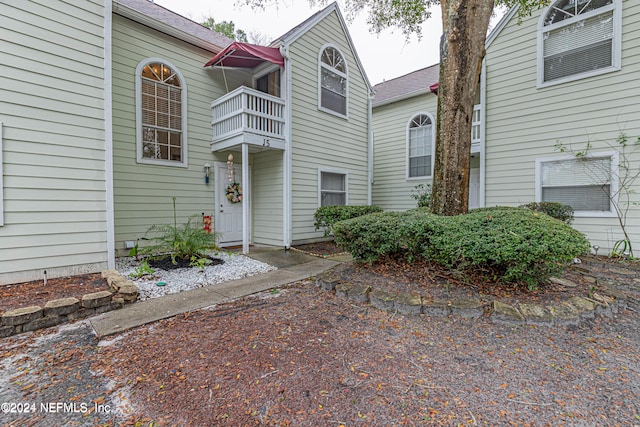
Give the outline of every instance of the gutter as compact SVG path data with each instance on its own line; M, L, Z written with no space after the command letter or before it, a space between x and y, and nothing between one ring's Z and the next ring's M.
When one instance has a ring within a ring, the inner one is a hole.
M368 165L368 174L367 197L367 202L370 207L372 204L372 189L373 179L374 145L372 123L372 105L375 93L371 91L368 97L368 123L367 127L368 149L367 157Z

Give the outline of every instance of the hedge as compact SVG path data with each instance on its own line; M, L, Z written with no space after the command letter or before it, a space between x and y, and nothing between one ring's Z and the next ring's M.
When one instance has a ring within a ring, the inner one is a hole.
M577 256L587 253L590 246L583 234L545 214L524 209L499 207L475 210L465 215L446 217L434 215L425 210L418 209L401 213L395 212L375 214L336 223L333 228L336 242L351 253L356 260L370 262L377 260L382 255L402 254L411 257L419 256L447 267L469 272L474 269L492 271L502 283L519 283L533 289L553 275L557 274Z

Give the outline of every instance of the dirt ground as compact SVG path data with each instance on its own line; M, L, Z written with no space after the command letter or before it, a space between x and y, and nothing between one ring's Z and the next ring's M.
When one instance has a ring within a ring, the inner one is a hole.
M101 425L206 426L404 426L640 426L640 315L633 309L623 309L614 316L583 320L578 326L497 325L486 318L408 316L380 311L368 305L354 303L317 288L312 281L301 281L284 288L161 321L98 342L87 322L0 339L0 403L78 402L96 410L84 412L43 413L38 405L36 413L0 413L0 425L15 426ZM380 276L392 277L407 266L397 265L360 267L361 278L387 283ZM632 273L612 267L611 274L619 274L635 291L640 286ZM411 273L396 278L401 287L409 285ZM448 292L454 284L450 277Z

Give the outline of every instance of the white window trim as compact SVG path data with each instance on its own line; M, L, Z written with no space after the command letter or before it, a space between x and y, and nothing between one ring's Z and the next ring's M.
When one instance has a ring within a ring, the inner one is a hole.
M3 179L3 124L4 123L0 122L0 226L4 226L4 199L3 190L4 186Z
M405 157L405 177L406 181L418 181L433 178L434 168L436 131L435 127L436 123L433 116L427 112L419 112L412 115L405 125L405 138L406 142ZM432 123L431 160L430 171L430 175L415 177L410 177L410 163L409 159L410 147L410 126L415 117L420 115L425 115L429 117Z
M335 44L327 43L320 48L318 56L318 99L317 97L318 105L318 110L325 112L344 119L348 120L349 108L349 71L346 57L340 49ZM340 113L322 106L322 81L321 76L323 67L330 71L339 75L346 79L345 98L346 105L345 106L346 114L340 114ZM345 65L345 74L333 68L323 65L322 59L322 55L325 49L330 48L336 49L342 57Z
M578 211L574 212L574 217L598 217L613 218L617 217L614 205L617 201L619 190L619 174L618 176L619 154L616 150L589 154L585 158L611 158L611 192L614 196L613 200L610 199L610 212L592 211ZM535 161L535 202L542 202L542 164L548 162L568 160L577 160L576 156L572 155L562 155L553 157L537 158Z
M612 4L566 20L564 20L560 23L544 27L544 21L546 16L553 4L545 8L539 18L537 29L537 88L543 88L595 76L621 70L621 44L622 22L622 0L613 0ZM613 57L612 66L569 76L548 82L544 82L544 52L543 33L559 27L570 25L578 21L605 13L613 9L613 26L614 34L612 42ZM555 0L554 4L560 0Z
M349 204L349 172L344 170L334 169L328 168L324 168L320 167L322 168L318 168L318 194L317 203L318 207L322 206L322 173L324 172L329 173L340 174L345 176L345 206Z
M137 163L177 167L188 168L188 139L187 98L187 87L185 78L177 67L170 62L161 58L153 57L155 58L147 58L140 62L136 68L135 81L135 97L136 119L136 157ZM182 105L181 109L182 119L182 161L178 162L168 160L143 158L142 148L143 149L142 139L143 137L142 127L142 79L141 74L144 67L150 63L158 62L166 65L176 72L181 83L181 98Z

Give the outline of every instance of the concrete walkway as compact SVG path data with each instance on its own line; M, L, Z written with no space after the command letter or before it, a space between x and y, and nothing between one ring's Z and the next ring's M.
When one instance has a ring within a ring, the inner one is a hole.
M277 267L279 269L267 273L231 281L134 303L126 306L122 309L108 312L91 318L90 322L98 337L100 338L183 313L222 303L301 280L314 276L337 265L339 261L315 257L294 251L285 251L281 249L259 249L248 255L253 258Z

